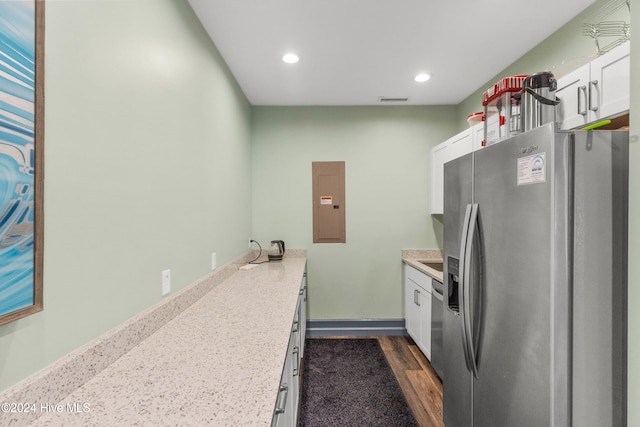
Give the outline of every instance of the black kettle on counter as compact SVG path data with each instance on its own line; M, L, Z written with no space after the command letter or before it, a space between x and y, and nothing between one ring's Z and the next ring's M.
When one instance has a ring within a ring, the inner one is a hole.
M285 244L283 240L271 240L271 246L267 252L269 262L270 261L282 261L285 250Z

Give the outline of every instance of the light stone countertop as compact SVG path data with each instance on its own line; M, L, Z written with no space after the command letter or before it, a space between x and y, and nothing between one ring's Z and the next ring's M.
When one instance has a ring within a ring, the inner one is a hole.
M421 263L420 261L435 262L442 262L443 260L442 251L435 249L402 249L402 261L406 264L410 265L440 282L443 283L443 272L438 271Z
M35 426L114 426L118 425L245 426L270 426L276 400L301 283L307 258L285 258L282 262L262 264L250 270L239 270L63 400L57 405L77 404L78 412L49 412L36 419Z

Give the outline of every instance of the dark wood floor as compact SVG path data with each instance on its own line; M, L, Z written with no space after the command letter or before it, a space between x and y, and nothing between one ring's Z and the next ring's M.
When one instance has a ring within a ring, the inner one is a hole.
M445 427L442 418L442 383L424 355L410 337L400 336L382 336L377 338L398 381L417 422L423 427Z
M365 338L376 338L379 342L404 394L417 422L422 427L445 427L442 418L442 383L424 355L409 336L379 336ZM366 337L335 337L339 338L350 338L357 339Z

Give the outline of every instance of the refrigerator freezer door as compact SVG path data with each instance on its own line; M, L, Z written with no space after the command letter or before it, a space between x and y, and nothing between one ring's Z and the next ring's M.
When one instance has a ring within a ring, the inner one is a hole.
M545 126L476 152L474 165L475 171L474 201L479 204L479 225L483 240L484 260L480 261L485 267L483 280L475 280L483 287L474 290L484 308L480 319L481 325L474 325L474 329L480 330L477 340L479 378L474 382L473 427L517 426L522 427L555 426L552 402L558 398L560 406L566 406L566 396L554 396L552 361L554 334L564 334L566 343L566 331L551 331L556 326L554 317L556 266L552 259L555 246L553 236L566 240L563 214L553 213L556 205L554 185L559 185L565 174L562 167L558 172L554 166L557 148L554 142L554 127ZM566 376L567 366L559 368ZM558 247L567 246L563 241Z
M446 427L468 427L472 425L472 374L467 370L463 345L462 322L458 310L451 307L459 307L457 290L458 276L457 268L460 254L463 223L466 207L472 200L472 186L473 160L472 153L445 164L444 171L445 189L444 200L444 270L443 342L444 355L443 404L443 419ZM451 268L455 265L456 269Z
M575 221L574 238L573 345L573 425L583 427L626 426L626 349L627 251L628 132L594 132L577 132L575 136L575 196L574 211Z

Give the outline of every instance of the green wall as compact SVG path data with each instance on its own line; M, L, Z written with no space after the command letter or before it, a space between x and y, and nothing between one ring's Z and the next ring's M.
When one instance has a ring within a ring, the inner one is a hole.
M309 281L309 318L314 319L397 319L403 317L401 262L401 248L438 248L434 230L440 225L433 223L430 214L430 149L454 133L454 107L254 107L252 129L253 238L265 245L271 239L283 239L290 248L307 248ZM314 244L312 236L312 186L311 165L313 161L346 161L346 244Z
M1 391L161 300L161 270L171 269L174 293L209 272L212 252L216 252L219 266L246 252L251 225L250 172L250 122L251 108L186 1L164 0L140 0L136 1L46 1L45 158L44 312L0 327L0 387Z

